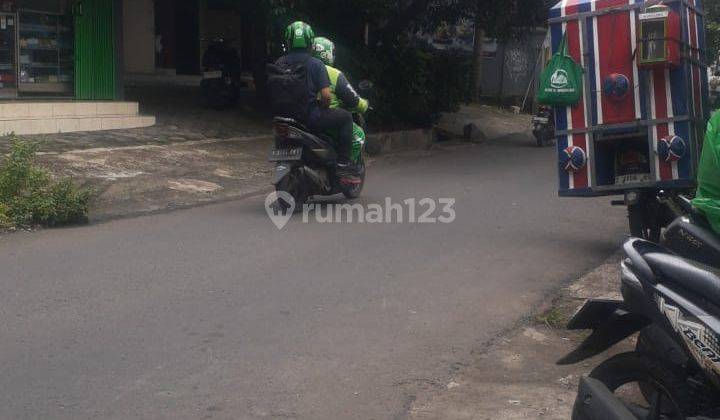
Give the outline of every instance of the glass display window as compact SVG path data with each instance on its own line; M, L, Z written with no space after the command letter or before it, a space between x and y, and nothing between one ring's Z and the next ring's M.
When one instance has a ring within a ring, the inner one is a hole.
M19 4L18 17L18 89L21 94L29 94L68 95L73 93L73 69L74 65L73 48L73 24L72 17L66 8L67 2L55 0L24 0Z

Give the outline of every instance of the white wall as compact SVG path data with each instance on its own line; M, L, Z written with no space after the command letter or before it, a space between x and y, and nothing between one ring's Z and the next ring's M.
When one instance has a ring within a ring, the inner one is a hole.
M155 72L155 35L154 0L123 0L123 29L124 69L126 73L146 74Z

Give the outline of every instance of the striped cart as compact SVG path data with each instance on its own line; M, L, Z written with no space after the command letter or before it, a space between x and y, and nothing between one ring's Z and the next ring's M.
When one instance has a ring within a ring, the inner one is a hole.
M692 189L695 185L696 171L705 126L708 116L708 84L705 60L705 33L701 0L671 0L659 1L623 0L563 0L551 9L549 22L550 34L554 51L558 49L563 37L567 36L570 54L584 69L584 98L574 106L555 108L559 165L559 195L569 197L624 195L626 199L614 203L629 206L631 234L657 240L661 229L669 220L668 210L658 202L657 196L661 189L671 194Z

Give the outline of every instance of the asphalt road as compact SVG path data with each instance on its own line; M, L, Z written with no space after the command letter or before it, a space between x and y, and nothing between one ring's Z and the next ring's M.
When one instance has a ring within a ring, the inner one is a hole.
M451 224L304 224L298 216L281 232L266 217L262 197L79 228L6 235L0 241L0 419L19 419L402 419L416 394L446 385L454 369L459 369L482 344L535 309L555 287L595 266L617 249L625 234L624 210L609 206L609 199L559 199L555 194L555 151L536 148L524 137L510 137L479 146L460 146L386 159L372 167L362 204L383 203L390 196L396 203L408 198L456 198L457 220Z

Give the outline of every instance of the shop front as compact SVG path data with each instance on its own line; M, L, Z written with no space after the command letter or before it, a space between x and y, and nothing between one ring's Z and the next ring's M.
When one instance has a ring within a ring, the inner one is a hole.
M55 98L112 100L117 98L116 50L114 28L114 0L0 0L0 99L22 99Z
M151 126L156 122L154 117L140 114L138 102L122 102L122 20L123 0L0 0L0 136L11 134L22 135L137 128Z

